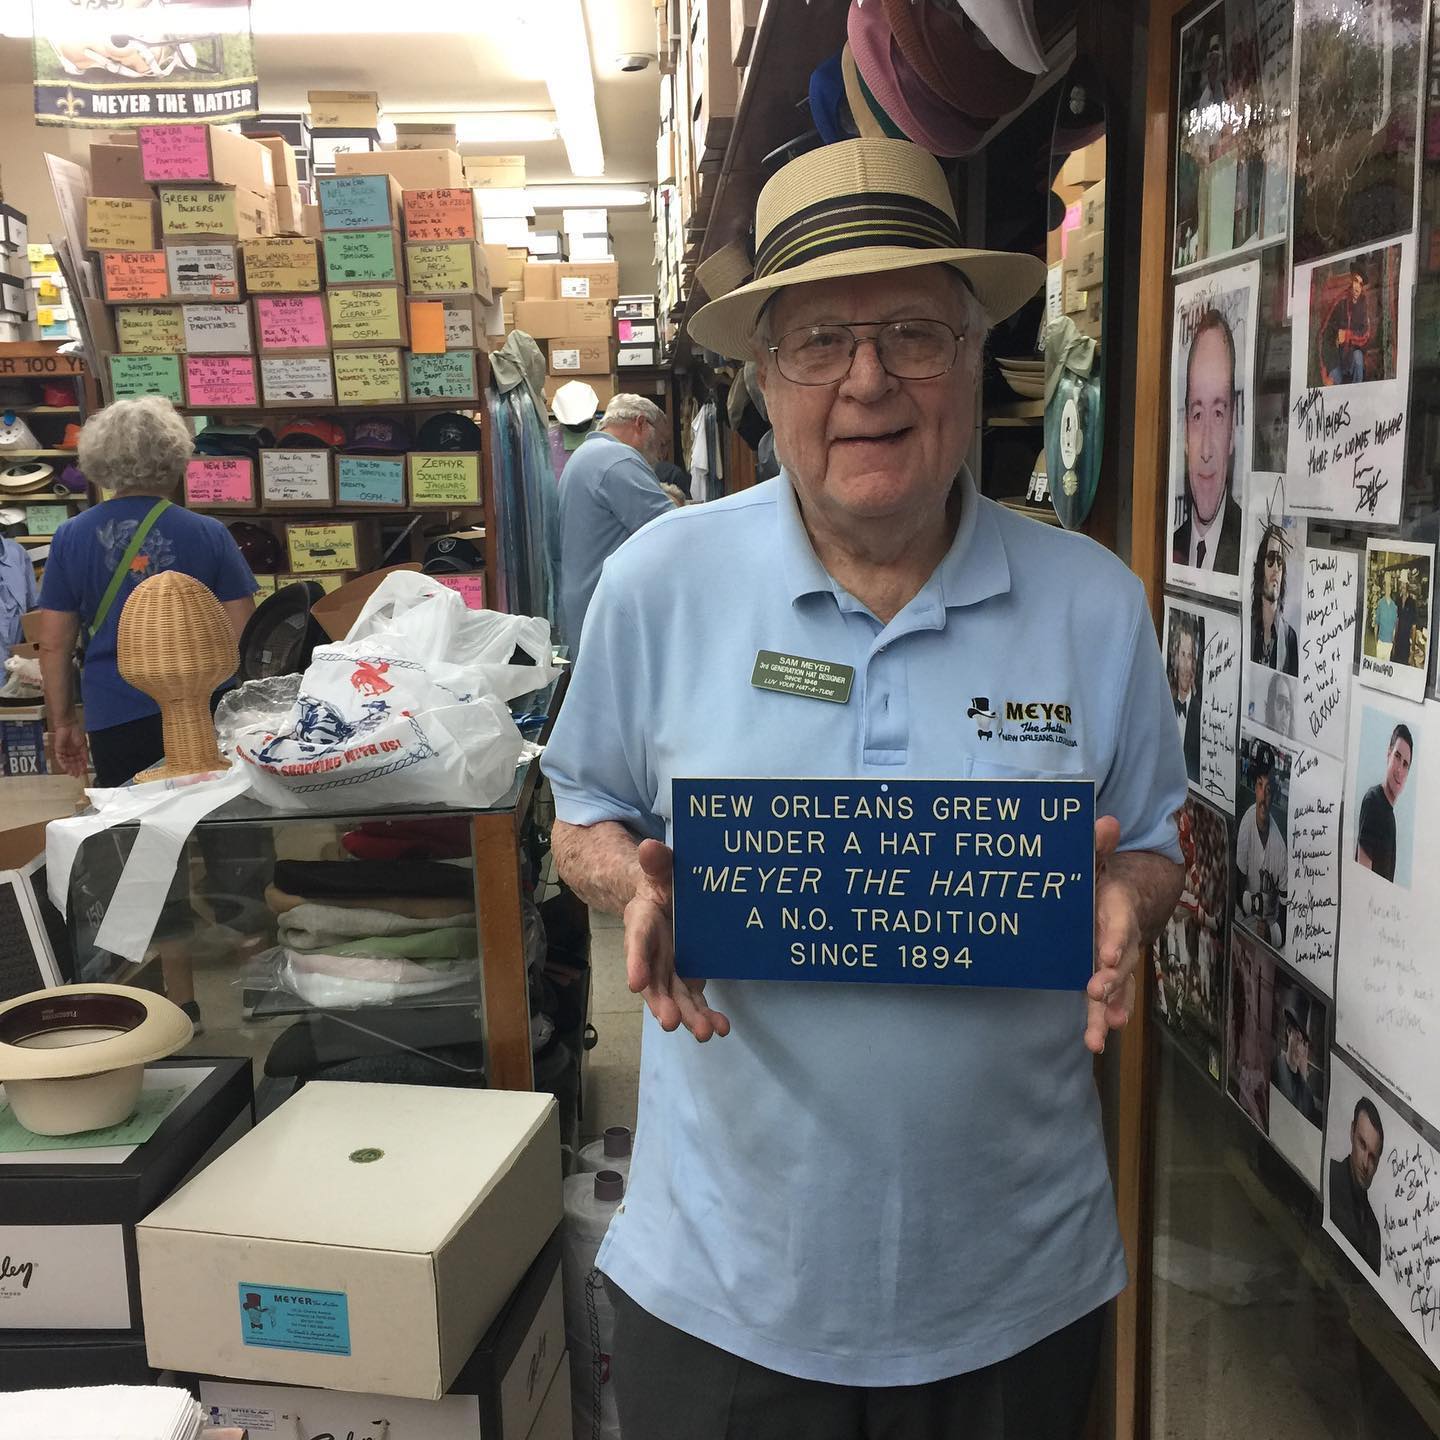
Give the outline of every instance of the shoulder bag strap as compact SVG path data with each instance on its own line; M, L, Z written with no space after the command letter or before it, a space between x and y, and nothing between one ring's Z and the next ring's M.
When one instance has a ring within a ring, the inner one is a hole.
M172 503L167 499L159 499L138 525L109 582L88 632L89 637L92 641L107 619L131 566L148 535L160 516Z

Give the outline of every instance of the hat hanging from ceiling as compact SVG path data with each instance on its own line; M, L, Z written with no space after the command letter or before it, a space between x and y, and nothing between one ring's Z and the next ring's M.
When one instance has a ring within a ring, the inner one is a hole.
M809 105L813 122L823 142L828 145L853 136L857 133L845 99L845 89L841 63L841 54L837 51L812 72L809 83Z
M430 417L421 427L416 439L415 449L422 451L478 452L481 448L481 429L472 419L455 412L445 412Z
M842 51L841 61L847 98L861 138L905 140L904 131L887 115L858 72L852 49L848 43Z
M594 420L598 407L598 397L591 385L576 379L558 387L550 405L556 418L563 425L569 427L588 425Z
M76 1134L120 1123L133 1112L141 1090L145 1063L167 1057L188 1043L194 1031L191 1021L177 1005L165 998L137 988L105 984L73 984L21 995L0 1005L0 1079L19 1123L34 1133L46 1135Z
M383 418L368 418L358 421L353 427L349 438L343 447L346 454L399 454L407 452L411 447L409 436L402 424L394 420Z
M848 20L848 32L857 74L883 110L910 140L937 156L956 157L971 154L982 145L988 132L985 123L961 111L928 88L895 43L891 27L881 7L873 2L867 5L852 5Z
M858 139L816 149L787 164L765 185L757 201L755 278L701 308L689 321L688 330L699 344L733 358L748 358L760 312L775 293L787 285L945 264L964 275L992 325L1006 318L1035 295L1045 278L1045 263L1032 255L963 247L949 187L937 159L910 142L887 139Z
M339 448L345 444L346 435L342 426L334 420L322 418L301 416L289 421L283 425L276 437L276 445L292 448Z
M1034 88L1034 74L1044 72L1043 58L1039 70L1033 73L1014 65L986 44L961 14L932 0L882 0L883 15L891 30L898 50L928 89L945 102L978 119L996 119L1023 104Z
M1043 75L1048 68L1033 12L1033 0L958 0L962 9L985 38L1012 65L1035 76Z
M0 495L27 495L49 490L52 484L53 467L43 462L33 461L21 461L0 466Z

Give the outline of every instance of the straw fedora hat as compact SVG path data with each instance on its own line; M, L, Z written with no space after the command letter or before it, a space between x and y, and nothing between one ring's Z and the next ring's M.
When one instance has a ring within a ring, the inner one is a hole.
M782 287L816 281L889 272L945 263L965 276L992 324L1000 322L1032 298L1045 279L1045 263L1032 255L974 249L963 246L948 186L937 159L907 141L861 138L815 149L787 164L766 184L757 201L755 278L702 307L689 322L688 331L699 344L731 358L748 358L761 310Z
M79 1133L119 1123L133 1111L142 1084L144 1064L171 1054L188 1043L194 1030L190 1019L172 1001L136 988L106 984L73 984L25 994L0 1005L0 1081L20 1123L34 1133L52 1135Z

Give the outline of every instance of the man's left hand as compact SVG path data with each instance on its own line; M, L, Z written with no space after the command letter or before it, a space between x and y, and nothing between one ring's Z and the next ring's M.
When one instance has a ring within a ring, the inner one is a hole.
M1115 853L1120 833L1119 822L1113 817L1101 817L1095 825L1096 870L1095 939L1096 970L1087 987L1087 1020L1084 1043L1094 1054L1102 1054L1109 1031L1125 1026L1134 1004L1141 945L1139 898L1133 885L1112 873L1107 863Z

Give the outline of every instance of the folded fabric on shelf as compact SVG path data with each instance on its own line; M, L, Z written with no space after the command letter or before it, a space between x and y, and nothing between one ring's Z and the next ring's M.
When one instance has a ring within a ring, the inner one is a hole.
M475 929L473 915L442 917L411 917L366 907L340 907L317 901L308 901L277 917L278 943L305 950L321 950L352 941L401 936L413 937L431 931L451 931L459 929L473 936Z
M393 957L422 961L475 960L480 953L476 929L472 925L400 935L369 937L324 947L334 955L384 958Z
M333 907L374 910L415 919L441 920L456 924L474 918L474 905L455 897L425 897L385 895L357 897L323 897L323 904ZM282 915L308 903L317 903L318 898L289 893L271 884L265 891L266 904L273 915Z
M341 836L341 844L347 852L361 859L379 861L410 858L435 859L468 857L471 852L470 820L463 816L435 816L406 820L365 822Z
M379 895L459 898L474 903L474 876L471 868L433 860L372 861L355 859L340 861L277 861L273 884L281 891L310 898L367 898Z
M279 959L274 973L283 985L308 1003L322 1009L385 1004L439 993L477 978L475 965L464 961L423 965L400 959L383 959L304 953L287 949L276 952Z

